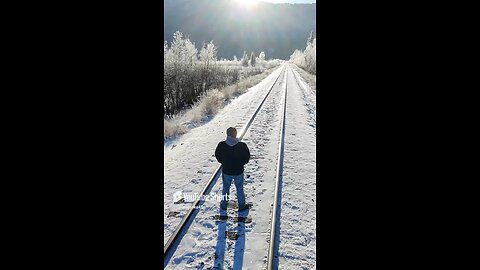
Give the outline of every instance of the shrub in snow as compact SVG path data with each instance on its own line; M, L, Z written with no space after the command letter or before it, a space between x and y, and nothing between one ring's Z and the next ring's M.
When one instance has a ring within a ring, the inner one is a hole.
M186 133L190 127L195 126L200 122L205 119L206 116L217 114L225 105L228 100L245 92L249 88L257 83L273 72L273 68L270 71L246 78L243 79L235 84L224 87L220 90L214 89L207 91L207 93L202 95L199 100L189 109L178 114L175 118L164 120L164 138L180 135ZM271 61L270 65L274 63L280 63L277 61Z
M217 113L222 107L223 109L225 99L223 93L216 89L212 89L201 99L200 104L205 115L213 115Z
M245 73L242 69L242 62L238 61L217 60L217 48L212 41L202 46L199 53L194 44L178 30L174 35L173 41L170 48L165 40L164 45L164 116L172 116L178 114L199 101L200 97L206 93L209 89L220 88L236 83L242 77L241 73ZM246 75L250 75L247 70ZM248 58L246 58L247 62L248 67Z
M186 133L187 129L183 126L177 123L173 120L168 120L164 119L164 139L167 138L177 136Z

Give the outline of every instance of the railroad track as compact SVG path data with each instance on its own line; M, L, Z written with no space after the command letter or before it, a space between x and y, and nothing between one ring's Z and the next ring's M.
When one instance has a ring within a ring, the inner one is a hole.
M285 71L285 81L284 100L284 104L282 113L281 126L279 148L277 162L276 176L275 183L274 200L271 221L270 238L268 255L267 262L267 269L270 270L274 269L278 269L278 235L277 221L280 217L279 212L281 194L280 189L282 182L283 169L284 151L285 127L286 110L287 98L287 77L288 73Z
M283 74L285 78L284 80L285 84L283 109L282 113L279 149L277 161L276 177L275 181L273 209L272 211L271 226L269 241L269 245L267 269L278 269L278 230L277 221L279 218L279 213L278 208L280 203L279 198L280 194L279 189L281 183L283 168L283 157L285 130L286 101L287 95L287 65L285 65L258 106L252 115L240 131L238 138L241 141L268 97L279 79ZM164 246L164 268L166 267L181 239L187 232L191 223L194 219L200 208L202 196L198 196L190 209L184 216L167 242ZM221 174L221 165L219 165L214 172L200 193L200 195L208 195Z

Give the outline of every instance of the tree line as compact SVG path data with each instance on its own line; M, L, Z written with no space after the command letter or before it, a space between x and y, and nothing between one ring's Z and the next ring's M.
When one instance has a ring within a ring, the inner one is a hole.
M203 44L199 52L195 46L195 43L178 31L174 33L173 40L169 46L167 41L164 42L164 117L171 116L193 105L202 95L206 94L207 90L216 88L218 89L235 83L243 77L260 73L265 61L265 55L262 51L257 58L253 51L248 58L246 51L240 61L236 60L235 56L233 62L225 59L217 60L217 54L218 48L214 45L213 41Z
M307 45L304 51L296 50L294 52L291 56L290 59L298 66L313 74L316 74L316 37L313 31L310 34L309 38L307 40Z

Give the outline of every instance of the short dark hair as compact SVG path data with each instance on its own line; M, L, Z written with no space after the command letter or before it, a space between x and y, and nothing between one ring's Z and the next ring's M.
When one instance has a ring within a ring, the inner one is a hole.
M227 136L234 137L236 138L237 134L237 132L236 128L232 127L229 127L226 132L227 134Z

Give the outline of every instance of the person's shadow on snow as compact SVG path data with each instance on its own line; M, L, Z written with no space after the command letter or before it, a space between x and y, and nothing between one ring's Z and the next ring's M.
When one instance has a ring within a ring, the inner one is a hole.
M234 262L233 269L242 269L245 250L245 222L238 222L237 231L237 235L238 237L235 244L234 258ZM238 213L240 214L237 216L248 217L249 212L249 209L247 209Z
M226 243L226 232L227 220L224 221L220 220L221 221L217 221L218 225L218 232L217 243L216 247L214 264L213 269L223 269L224 260ZM224 210L219 207L220 211L219 212L220 216L227 215L227 210Z
M237 238L235 242L234 259L233 269L242 269L245 249L245 222L238 222L232 221L227 219L227 220L218 221L218 233L214 264L213 269L224 269L225 250L226 246L227 238L227 222L234 222L235 225L237 225ZM249 209L237 213L237 216L247 217L249 213ZM227 216L227 211L220 208L219 214L222 216Z

